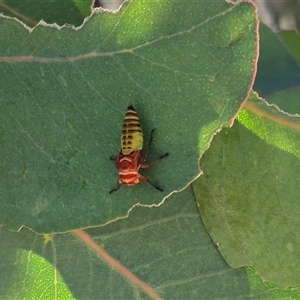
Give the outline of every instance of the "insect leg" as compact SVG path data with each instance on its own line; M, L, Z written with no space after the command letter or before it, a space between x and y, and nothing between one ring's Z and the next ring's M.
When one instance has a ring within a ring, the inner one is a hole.
M146 161L147 160L149 156L150 150L153 140L153 136L155 129L152 129L151 133L150 134L150 138L148 144L147 151L145 157Z
M149 183L151 186L160 191L163 192L163 189L157 186L147 178L144 176L140 174L139 175L139 179L140 179Z
M153 140L153 137L155 129L152 129L151 133L150 134L150 138L148 144L147 151L145 156L144 161L147 161L149 156L149 155ZM169 156L169 153L165 153L165 154L161 156L156 160L148 164L141 164L140 167L142 168L146 168L158 162L165 157Z
M111 194L114 192L118 191L120 187L119 181L117 181L116 187L109 192Z
M150 166L158 162L164 158L169 156L169 153L165 153L165 154L161 156L156 160L148 164L148 166Z
M112 161L116 161L116 157L112 156L110 156L110 160Z
M169 153L165 153L165 154L161 156L156 160L150 163L145 164L141 163L140 166L140 168L147 168L152 165L158 162L164 158L169 156Z

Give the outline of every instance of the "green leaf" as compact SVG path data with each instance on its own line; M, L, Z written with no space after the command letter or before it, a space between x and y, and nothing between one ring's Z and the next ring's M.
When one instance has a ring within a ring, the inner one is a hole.
M277 105L281 109L286 112L292 114L299 114L300 116L300 104L299 100L300 96L300 89L298 88L294 88L296 89L285 90L281 92L277 93L274 94L268 97L268 102Z
M297 61L299 66L300 60L300 39L299 34L295 31L283 31L278 34L286 46L292 54Z
M258 72L255 81L254 90L266 97L269 95L286 89L295 87L300 85L300 70L299 65L295 59L287 49L283 42L279 39L277 35L264 25L261 25L259 30L260 36L260 55L258 65Z
M263 282L252 268L242 268L235 270L229 267L220 255L203 226L196 206L192 188L190 187L180 193L173 194L164 204L156 208L139 207L134 209L128 218L107 225L97 229L90 229L84 232L79 230L76 234L56 234L45 246L43 238L24 228L18 233L10 232L2 228L0 244L0 299L7 299L151 299L161 297L165 299L271 299L300 299L299 294L294 288L282 292L273 284ZM123 267L122 274L116 267L116 262L107 259L103 254L104 249L109 257L115 259ZM35 285L31 281L31 277L35 277Z
M85 17L89 16L91 13L91 8L93 1L89 0L88 1L78 0L63 0L65 1L58 0L36 1L25 0L19 1L5 0L0 2L0 12L7 16L14 17L22 22L28 26L33 27L36 25L42 20L50 24L55 23L62 26L67 23L76 26L80 26L83 22Z
M252 85L257 57L256 13L251 4L245 2L234 6L224 2L195 1L188 4L162 1L133 1L126 4L118 14L104 13L94 16L78 31L64 27L59 30L52 27L38 26L30 33L16 21L0 18L0 51L2 75L0 79L1 127L1 185L1 223L14 230L25 226L42 233L59 232L104 224L125 216L135 204L151 205L160 203L164 197L176 190L180 190L199 175L198 158L209 145L211 137L223 126L229 124L246 98ZM143 173L164 190L162 194L145 183L132 187L125 187L110 196L108 192L115 186L118 176L114 164L108 159L119 151L121 128L126 108L129 103L133 104L140 116L146 141L152 128L156 128L151 160L166 152L170 153L169 157Z
M281 288L292 286L299 288L300 271L299 252L300 235L298 229L300 225L298 213L300 209L299 199L300 189L298 177L300 166L300 126L299 117L284 114L266 103L257 99L253 93L251 101L246 103L245 108L238 116L238 120L231 129L226 129L214 138L212 145L202 158L200 164L205 174L193 184L199 207L205 226L215 242L221 244L219 249L226 260L233 268L246 265L253 266L264 279L275 283Z
M68 287L60 274L46 259L32 251L19 248L20 249L13 248L15 256L15 267L13 271L9 270L12 266L6 262L3 262L2 273L6 276L12 276L3 280L2 283L10 283L14 286L4 285L5 289L1 290L1 299L16 299L74 299ZM7 232L3 235L7 238ZM8 255L4 255L5 258L8 258ZM11 289L6 290L9 286ZM24 240L24 236L20 239ZM33 240L37 238L33 236ZM15 241L19 241L18 237ZM38 239L39 243L42 239ZM48 285L44 284L48 281Z

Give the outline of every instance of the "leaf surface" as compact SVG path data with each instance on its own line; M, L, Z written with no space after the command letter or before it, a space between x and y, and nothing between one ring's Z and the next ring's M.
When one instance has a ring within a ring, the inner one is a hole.
M100 228L86 230L85 232L97 246L95 250L91 250L91 243L71 233L48 236L48 243L44 244L44 238L24 228L17 234L1 228L0 253L0 299L7 299L122 299L154 299L140 284L133 280L131 273L135 276L158 296L167 299L262 299L299 299L299 293L294 289L280 291L276 285L262 281L253 268L242 268L235 270L228 266L209 237L202 223L196 206L192 188L188 187L183 192L172 195L164 204L156 208L139 207L133 210L128 218L107 225ZM112 263L105 260L97 251L103 249L126 269L122 275Z
M299 202L300 187L299 183L300 157L300 126L299 117L282 113L275 108L260 100L253 93L251 101L246 103L245 107L238 116L238 120L231 129L225 129L215 137L210 148L202 158L200 164L204 174L193 186L203 221L209 233L214 241L221 244L219 250L232 268L247 265L253 266L264 279L275 283L281 288L292 286L299 288L299 251L300 237L298 229L300 225L298 213L300 209Z
M104 224L125 216L136 203L151 205L160 203L163 198L175 190L180 190L200 174L198 158L208 146L212 135L223 126L229 124L247 96L252 85L257 55L256 14L250 3L242 3L234 6L223 2L216 3L201 1L187 3L170 2L134 1L124 5L118 14L106 13L95 15L79 30L64 27L59 30L52 27L38 26L30 33L16 21L0 18L0 34L1 38L0 61L2 73L0 80L1 126L1 182L0 186L2 210L0 216L1 223L15 230L25 225L40 233L59 232ZM146 142L152 129L156 129L150 161L169 151L170 156L143 173L156 184L164 188L164 192L160 193L145 183L132 187L124 187L110 196L108 192L115 186L118 176L117 172L109 157L119 152L121 128L126 108L129 103L133 104L140 116ZM7 38L13 34L15 39Z
M67 23L76 26L80 26L83 22L85 17L89 16L91 13L91 7L94 1L88 0L66 0L62 1L58 0L40 1L33 1L27 0L21 1L5 0L0 2L0 13L3 13L4 15L16 18L24 23L28 26L33 27L39 23L42 20L50 24L57 23L55 24L63 25Z
M299 64L296 60L287 49L285 44L283 44L282 40L265 25L261 24L259 29L260 39L260 51L257 75L255 79L254 90L258 92L261 96L266 97L271 94L287 89L299 86L300 82L300 71Z
M273 94L268 97L268 102L276 105L282 110L290 114L296 114L300 115L300 104L299 100L300 94L300 88L295 88L293 89L285 90L281 92Z

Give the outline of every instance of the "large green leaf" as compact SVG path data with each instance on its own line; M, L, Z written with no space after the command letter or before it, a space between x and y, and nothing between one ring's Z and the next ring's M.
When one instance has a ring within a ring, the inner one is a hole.
M199 174L198 158L208 146L212 135L223 126L229 124L246 98L252 85L257 56L256 13L249 3L231 5L222 1L218 2L196 1L187 4L169 1L133 1L126 4L118 14L104 13L93 16L80 31L64 27L59 30L52 27L38 26L30 33L16 21L0 18L0 63L2 75L0 79L1 127L1 176L0 180L1 206L0 221L9 228L16 230L22 226L27 226L38 232L58 232L103 224L124 217L131 208L138 203L148 205L159 204L165 196L184 187ZM152 159L168 151L170 156L144 173L153 181L165 189L161 194L145 183L132 187L125 187L110 196L108 192L115 186L118 175L109 157L116 154L119 149L121 126L126 108L129 103L133 104L140 116L146 140L152 128L156 128Z
M195 202L191 186L190 187L181 193L174 194L161 206L157 208L140 207L133 210L128 218L97 229L90 229L85 232L79 230L75 235L71 233L54 235L51 241L44 245L43 236L39 236L26 229L22 229L20 233L13 233L1 228L0 253L0 299L7 299L142 299L151 299L161 297L165 299L279 299L300 299L299 294L294 288L282 292L273 284L263 282L252 268L231 269L222 258L203 226ZM117 267L116 262L108 258L115 258L122 267L121 272ZM103 255L104 248L108 256Z
M220 251L228 263L234 267L249 265L253 266L264 279L274 282L282 288L293 286L300 288L300 267L299 255L300 235L299 231L300 225L299 213L300 209L299 197L300 193L299 177L300 163L300 125L299 116L292 116L283 113L252 95L252 101L248 103L238 116L238 120L231 129L224 130L214 138L212 145L202 158L200 164L204 174L194 185L195 193L204 224L215 242L220 244Z

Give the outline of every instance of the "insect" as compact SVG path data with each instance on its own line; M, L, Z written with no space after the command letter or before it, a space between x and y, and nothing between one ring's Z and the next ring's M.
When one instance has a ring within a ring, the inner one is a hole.
M119 173L119 178L117 182L116 187L110 191L110 194L116 191L120 188L120 185L125 185L130 186L138 184L140 180L148 182L151 185L156 189L160 191L164 191L153 183L146 177L140 174L139 171L140 168L147 168L152 165L156 163L170 154L166 153L151 163L147 163L148 156L149 152L153 139L153 134L155 130L153 129L151 133L145 158L142 156L143 142L143 134L139 118L135 110L132 105L129 105L124 119L121 138L121 149L115 159L111 157L110 159L115 161L117 169Z

